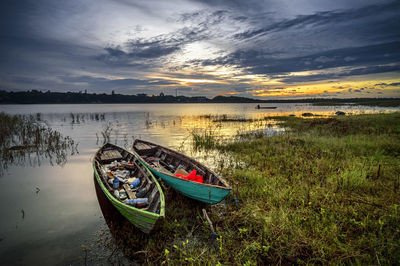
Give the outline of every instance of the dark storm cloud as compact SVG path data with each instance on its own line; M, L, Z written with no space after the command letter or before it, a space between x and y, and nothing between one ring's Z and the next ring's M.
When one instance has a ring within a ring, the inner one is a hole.
M210 13L204 10L198 12L181 14L177 21L187 21L195 23L190 26L184 27L171 33L159 35L151 38L146 39L144 38L132 39L122 45L114 47L107 47L103 49L107 52L97 58L107 63L116 64L129 64L149 59L157 59L180 51L185 45L199 41L212 38L216 33L212 31L212 27L218 24L224 19L226 12L221 10Z
M245 74L254 74L279 80L290 85L296 82L318 81L381 73L398 72L400 63L400 20L398 15L400 11L400 1L347 0L327 1L251 0L247 1L231 0L214 0L161 1L97 0L67 1L33 0L9 1L0 1L0 86L12 88L36 88L66 90L73 88L91 88L103 91L119 88L132 92L141 91L151 87L153 91L167 85L173 87L182 85L172 79L207 79L219 82L214 84L208 83L189 84L187 92L193 93L203 91L207 94L225 89L238 92L243 92L257 89L249 84L255 80L246 77L233 79L235 74L213 75L204 70L205 66L224 66ZM300 76L290 74L298 71L316 71L317 74ZM395 82L379 86L400 86ZM202 49L211 47L210 51L196 51ZM153 79L148 76L165 77ZM187 53L189 59L182 60Z
M340 11L331 11L319 12L309 15L302 15L298 16L293 19L285 19L262 28L250 30L236 34L235 37L239 39L245 39L263 35L273 32L285 31L289 29L296 28L301 30L305 27L310 26L314 27L319 26L331 26L337 24L348 23L352 21L363 19L368 19L380 13L396 13L396 11L400 6L400 1L393 1L395 2L377 5L371 5L363 8ZM398 18L394 17L394 20L387 19L385 27L393 27L389 30L393 32L399 24ZM371 27L367 30L369 34L376 34L376 32L371 31ZM374 27L374 24L369 26ZM389 21L390 25L387 24Z
M63 42L55 40L30 36L20 36L16 37L0 37L0 76L6 78L5 75L12 76L22 76L39 77L63 74L72 70L78 70L87 67L94 66L90 55L95 54L96 50L90 47L82 46L78 44Z
M294 83L312 81L317 81L337 79L343 77L363 75L382 73L393 72L395 71L400 73L400 64L393 66L376 66L356 68L351 70L337 73L318 74L301 76L287 76L281 79L282 82L289 83ZM387 86L392 86L391 84Z
M293 72L326 69L328 73L309 76L291 77L281 80L285 82L317 81L322 79L397 71L400 60L400 36L398 32L400 25L398 14L400 7L400 1L393 1L347 10L339 10L320 12L314 14L297 16L292 19L282 19L266 26L248 30L234 35L234 37L246 43L256 43L256 47L251 45L240 49L226 56L211 60L193 62L194 65L199 64L204 66L213 65L235 66L245 69L254 74L262 74L272 76ZM352 67L353 70L340 73L329 68ZM336 46L341 49L332 49ZM293 38L287 37L293 35Z
M100 88L133 88L137 86L151 86L170 85L174 85L179 84L173 81L154 79L134 79L130 78L116 79L109 79L100 77L84 76L63 76L59 78L64 82L69 83L73 83L78 85L83 83L85 86L83 87Z
M219 58L215 60L205 60L202 65L235 65L244 67L255 74L265 74L273 76L285 73L301 71L306 71L317 70L341 67L346 67L369 66L354 69L350 71L339 73L334 72L327 74L313 75L301 77L288 77L285 81L297 82L306 81L308 77L310 80L322 80L328 78L379 73L398 71L400 67L400 42L395 42L376 45L372 45L361 47L355 47L333 50L301 57L281 58L276 58L270 53L265 53L255 50L243 50L235 52L225 57ZM386 64L391 64L396 62L396 65L380 66Z

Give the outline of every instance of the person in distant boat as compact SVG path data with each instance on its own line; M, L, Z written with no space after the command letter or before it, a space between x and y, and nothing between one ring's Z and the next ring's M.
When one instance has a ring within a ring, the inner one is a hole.
M260 109L260 105L256 105L258 106L255 108Z

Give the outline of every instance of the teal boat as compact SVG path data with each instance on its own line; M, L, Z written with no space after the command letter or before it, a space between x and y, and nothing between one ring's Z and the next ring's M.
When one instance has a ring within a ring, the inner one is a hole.
M145 233L149 233L153 230L157 223L162 221L165 215L165 206L164 195L158 182L151 172L140 160L135 154L131 153L120 147L107 143L98 150L93 161L93 166L95 178L101 189L107 198L118 211L135 226ZM135 188L131 188L129 184L130 179L138 181L137 179L141 180L139 181ZM119 183L118 188L114 188L115 183ZM113 180L117 177L119 182Z
M136 139L133 145L133 150L137 153L143 164L145 164L152 172L163 180L167 184L187 197L210 204L215 204L221 202L231 192L231 188L225 180L218 176L212 171L200 163L189 157L167 148L147 141ZM194 170L196 170L196 174L202 176L202 182L196 182L175 176L175 174L187 175Z

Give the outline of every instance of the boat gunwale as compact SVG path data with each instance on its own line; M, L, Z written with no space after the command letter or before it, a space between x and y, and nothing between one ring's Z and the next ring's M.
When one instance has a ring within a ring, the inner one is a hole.
M193 159L181 153L177 152L173 150L160 145L156 144L146 141L138 139L135 139L135 140L132 146L133 146L133 152L137 154L142 161L146 164L146 166L150 167L155 170L159 172L181 181L185 181L204 186L222 189L227 190L232 190L232 189L228 183L221 177L220 177L213 171L196 160ZM201 166L205 168L225 185L225 187L222 186L196 182L177 177L171 174L172 173L167 173L163 170L162 172L155 168L150 166L148 162L147 162L136 152L135 145L138 142L136 141L143 142L148 145L151 145L160 147L169 151L185 157L196 162L197 163Z
M214 185L203 183L196 182L189 180L177 177L167 173L164 171L160 171L157 169L153 168L154 170L159 172L165 175L169 175L168 176L181 181L192 182L190 183L197 184L203 186L209 187L222 189L227 190L233 190L229 187L223 187L218 185Z
M156 185L160 194L160 212L159 214L145 210L140 209L126 204L118 200L111 194L103 183L102 179L100 178L100 174L96 166L96 160L97 162L96 155L93 159L92 163L96 178L96 179L100 186L102 190L106 195L109 200L118 205L129 210L134 211L141 214L145 216L153 216L150 218L157 218L155 224L157 220L165 217L165 200L163 192L158 182L151 171L148 169L147 165L143 165L147 172L155 182ZM134 155L138 160L142 158L138 158L136 153L133 153L118 146L110 143L106 143L101 147L99 149L96 153L97 156L103 148L107 144L126 151Z

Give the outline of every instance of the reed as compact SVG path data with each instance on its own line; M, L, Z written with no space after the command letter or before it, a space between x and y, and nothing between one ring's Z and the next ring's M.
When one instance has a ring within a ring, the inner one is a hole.
M262 134L239 135L228 142L220 140L220 132L211 126L205 130L191 131L194 149L205 149L206 156L214 156L214 152L219 152L214 165L233 187L231 195L222 203L210 207L185 197L162 184L166 199L166 219L157 231L149 235L140 234L128 223L115 226L119 230L116 237L104 242L113 248L106 254L115 257L116 248L136 262L150 264L193 265L223 265L308 264L340 264L385 265L398 264L400 260L400 209L400 113L306 119L291 117L274 117L286 130L281 134L268 137ZM212 235L207 221L201 213L204 207L214 226L217 235Z
M220 143L218 131L218 128L215 128L210 126L205 129L200 129L202 130L196 129L192 130L191 133L192 143L195 150L199 150L206 149L204 150L216 148L215 147Z
M41 115L31 116L16 116L0 113L0 154L1 158L0 163L0 174L11 164L22 164L27 161L31 164L40 164L43 159L49 160L51 164L55 163L59 165L65 164L69 153L73 154L78 152L76 143L69 137L64 137L57 131L50 128L45 123L40 123L41 119Z
M323 263L390 264L398 262L400 258L397 250L400 246L398 224L400 220L398 208L400 199L399 191L395 189L398 183L400 172L400 113L395 113L320 119L280 118L289 130L287 134L272 137L254 138L218 146L219 150L234 156L237 161L244 162L240 167L229 166L224 171L230 182L239 182L241 203L240 208L232 215L228 215L222 223L224 237L232 244L227 255L227 259L247 263ZM234 246L244 242L238 249Z
M400 113L328 118L307 119L288 117L276 117L287 130L283 134L269 137L257 134L238 137L228 143L219 141L217 131L192 132L193 148L214 149L220 151L221 159L232 158L220 164L222 173L235 189L225 203L209 207L207 211L216 229L217 239L211 238L207 223L201 216L201 205L183 198L167 200L167 215L169 219L154 238L161 241L149 241L146 250L147 259L158 263L179 264L243 264L247 265L268 264L397 264L400 260L400 233L398 225L400 221L399 203L400 165Z

